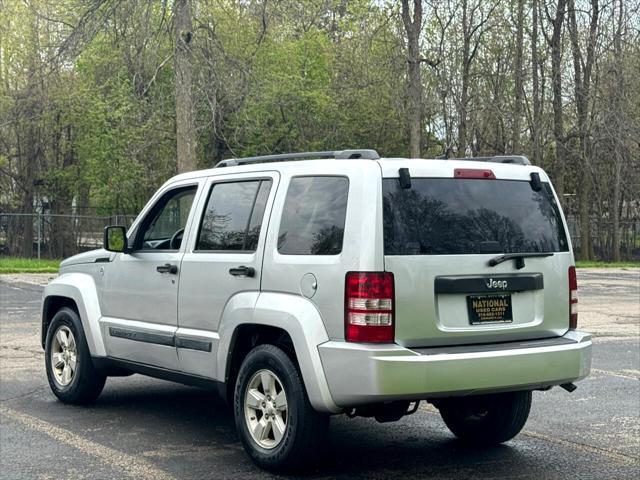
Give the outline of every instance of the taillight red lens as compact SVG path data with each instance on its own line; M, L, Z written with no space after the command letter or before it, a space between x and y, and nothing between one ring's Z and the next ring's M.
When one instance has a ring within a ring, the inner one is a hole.
M569 329L577 329L578 321L578 306L577 283L576 270L574 266L570 266L568 270L569 294Z
M393 274L388 272L348 272L345 281L345 340L353 342L386 343L393 342L394 338L394 281Z

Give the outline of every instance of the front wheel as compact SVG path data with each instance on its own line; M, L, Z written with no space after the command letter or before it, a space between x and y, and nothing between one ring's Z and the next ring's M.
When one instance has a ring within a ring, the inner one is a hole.
M49 385L54 394L63 402L75 404L86 404L95 401L100 394L107 378L95 370L84 334L79 316L74 310L64 307L57 312L52 319L48 329L45 346L45 364Z
M300 373L291 358L281 349L273 345L262 345L253 349L244 359L237 377L234 398L234 411L236 426L245 450L259 467L272 471L297 470L313 463L319 456L324 445L329 422L328 415L316 412L310 404Z
M444 400L437 404L444 422L452 433L462 441L477 446L490 446L510 440L522 430L528 418L533 394L529 391L495 394L453 398Z

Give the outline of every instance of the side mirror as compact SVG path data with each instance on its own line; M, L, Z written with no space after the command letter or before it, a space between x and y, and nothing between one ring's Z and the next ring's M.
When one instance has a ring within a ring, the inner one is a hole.
M108 226L104 228L103 247L106 251L116 252L127 252L128 250L126 232L125 226Z

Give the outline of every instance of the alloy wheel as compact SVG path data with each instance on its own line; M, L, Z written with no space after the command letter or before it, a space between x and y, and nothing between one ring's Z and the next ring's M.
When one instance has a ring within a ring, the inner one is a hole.
M65 388L72 382L76 372L77 362L77 350L75 338L71 330L66 326L60 326L57 330L52 340L51 349L51 366L56 382Z
M287 428L288 410L286 393L282 383L275 373L266 369L258 370L250 379L244 396L244 411L247 427L252 438L261 447L267 449L275 448L283 439Z

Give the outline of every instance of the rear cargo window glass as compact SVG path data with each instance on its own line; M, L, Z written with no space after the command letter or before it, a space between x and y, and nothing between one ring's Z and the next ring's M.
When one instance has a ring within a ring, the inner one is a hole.
M297 255L332 255L339 254L342 248L349 183L346 177L311 176L309 177L296 177L291 180L285 201L278 237L278 250L280 254Z
M411 189L401 189L398 179L383 179L384 246L386 255L513 253L568 251L568 244L557 205L548 184L543 182L543 188L537 192L532 189L530 183L525 181L427 178L412 178Z

